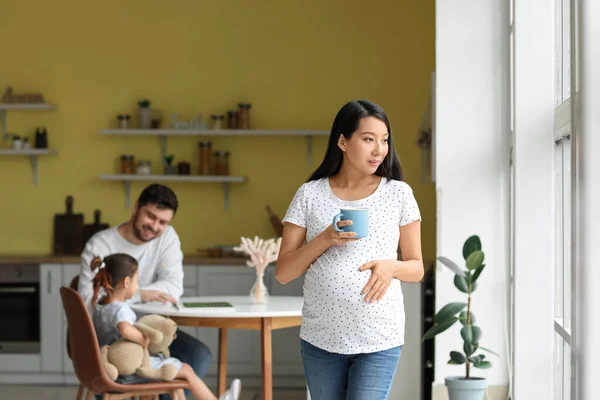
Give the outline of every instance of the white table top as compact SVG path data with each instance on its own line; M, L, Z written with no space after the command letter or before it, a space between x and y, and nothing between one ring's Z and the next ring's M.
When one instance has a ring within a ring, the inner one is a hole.
M302 312L303 298L300 296L270 296L268 304L253 304L248 295L245 296L213 296L191 297L182 297L179 302L180 306L178 310L173 304L165 304L156 302L131 304L131 307L134 311L145 314L157 314L175 317L185 317L234 318L287 317L294 317L301 316ZM186 308L181 305L185 302L228 302L232 304L234 308Z

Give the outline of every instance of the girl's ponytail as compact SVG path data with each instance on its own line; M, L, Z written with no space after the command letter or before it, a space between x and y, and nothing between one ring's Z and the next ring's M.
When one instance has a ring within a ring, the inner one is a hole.
M99 270L94 277L93 282L93 288L92 307L95 308L97 303L100 289L103 288L106 292L108 296L113 289L111 277L106 268L103 264L104 264L103 260L96 256L92 259L91 263L91 267L92 271Z

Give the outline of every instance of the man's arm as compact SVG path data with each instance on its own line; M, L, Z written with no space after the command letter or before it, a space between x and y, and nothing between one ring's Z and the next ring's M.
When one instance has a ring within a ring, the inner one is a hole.
M144 301L143 291L159 291L167 294L172 297L175 301L179 300L183 293L183 254L181 248L181 244L178 236L174 229L171 229L159 256L159 264L156 271L157 279L151 284L141 288L131 301L134 302Z

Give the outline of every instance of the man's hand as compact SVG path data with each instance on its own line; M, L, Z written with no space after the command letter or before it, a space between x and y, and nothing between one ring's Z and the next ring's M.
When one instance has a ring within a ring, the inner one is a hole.
M158 301L164 303L171 303L176 304L177 301L169 295L163 292L156 290L139 290L140 294L140 298L142 302L147 302Z

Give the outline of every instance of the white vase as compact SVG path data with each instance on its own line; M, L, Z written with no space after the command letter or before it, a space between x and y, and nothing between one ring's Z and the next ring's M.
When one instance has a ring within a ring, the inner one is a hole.
M267 289L263 281L264 273L260 274L257 274L257 279L250 292L250 297L252 302L256 304L264 304L268 303L269 299L269 294Z
M152 120L152 113L150 108L148 107L140 107L138 110L138 127L141 129L149 129L151 128Z

